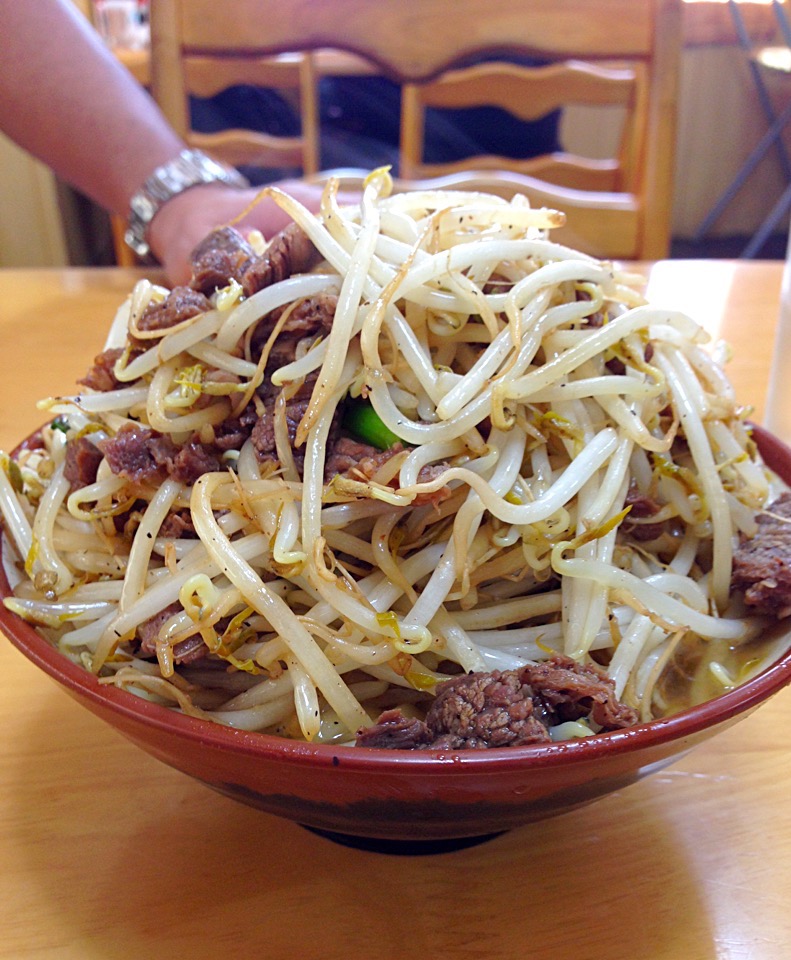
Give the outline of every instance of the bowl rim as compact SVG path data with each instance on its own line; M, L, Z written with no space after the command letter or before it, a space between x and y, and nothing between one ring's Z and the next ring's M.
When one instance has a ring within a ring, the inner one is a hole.
M369 772L440 771L471 774L481 770L552 767L593 761L610 754L623 754L688 738L753 710L791 682L791 649L752 679L709 700L671 716L641 723L627 728L573 740L476 750L410 750L309 743L236 728L184 714L108 684L101 684L96 676L64 655L36 631L34 627L0 603L0 628L12 644L30 661L72 694L135 723L216 750L228 750L250 756L299 764L332 765ZM767 466L783 464L785 475L791 480L791 449L762 427L751 427ZM0 543L0 599L11 593L2 558L5 538Z

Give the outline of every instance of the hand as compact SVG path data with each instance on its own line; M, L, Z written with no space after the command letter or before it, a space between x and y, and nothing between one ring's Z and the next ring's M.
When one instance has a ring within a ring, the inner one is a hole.
M218 182L193 187L169 200L156 214L149 227L148 238L152 251L162 264L169 280L173 285L188 282L190 275L190 254L197 244L214 229L235 220L258 196L262 188L237 189ZM243 219L233 224L243 233L256 228L268 239L291 222L291 218L269 197L264 197L250 209ZM299 180L277 182L276 186L297 199L313 213L319 210L323 187ZM341 204L359 202L359 197L349 194L338 197Z

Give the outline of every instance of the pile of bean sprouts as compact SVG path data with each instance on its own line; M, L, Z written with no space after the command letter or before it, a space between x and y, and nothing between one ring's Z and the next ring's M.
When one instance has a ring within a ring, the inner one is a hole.
M388 705L420 710L440 681L457 673L511 669L558 654L603 666L621 698L648 719L665 710L658 678L688 644L731 649L754 636L754 622L730 601L731 556L739 534L752 535L769 483L730 385L697 323L681 313L645 304L634 276L548 239L563 215L514 199L451 191L389 194L389 176L378 170L368 178L359 206L341 209L331 182L317 216L274 188L268 190L321 252L320 266L244 297L235 281L212 296L212 310L165 330L143 331L136 324L146 307L169 291L142 280L119 310L105 346L126 347L131 334L147 349L115 364L118 389L50 399L41 405L58 422L43 429L44 448L24 450L0 472L0 500L7 538L19 557L14 595L5 604L102 680L187 713L244 729L325 742L349 742ZM127 423L143 424L182 443L196 432L204 438L254 397L267 357L251 355L251 332L266 313L324 291L339 296L331 332L322 341L301 343L296 358L270 377L286 398L314 373L319 375L295 442L305 452L302 476L295 466L283 414L275 418L279 464L261 464L250 441L226 455L223 471L204 474L192 485L131 483L101 464L96 482L73 492L63 473L67 438L109 438ZM404 446L371 476L324 476L328 435L337 407L362 397ZM134 638L137 627L176 601L180 608L159 631L155 659L140 658ZM189 509L198 539L162 537L159 529L170 511ZM197 634L206 642L208 656L189 665L174 664L173 645ZM630 517L629 496L649 496L659 510L649 518ZM633 535L647 521L662 531L654 540ZM424 483L420 470L431 465L447 468ZM735 682L716 657L706 667ZM121 531L113 518L129 514Z

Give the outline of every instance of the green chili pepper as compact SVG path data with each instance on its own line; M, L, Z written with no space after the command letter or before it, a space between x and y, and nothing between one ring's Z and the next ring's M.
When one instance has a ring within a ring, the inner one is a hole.
M343 424L344 428L357 439L382 450L388 449L396 443L401 442L399 437L394 434L383 422L368 401L357 400L346 403Z

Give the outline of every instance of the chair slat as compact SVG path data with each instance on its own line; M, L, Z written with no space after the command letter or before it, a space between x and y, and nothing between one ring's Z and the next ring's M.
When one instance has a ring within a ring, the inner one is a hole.
M305 145L303 170L315 170L319 132L314 64L339 55L395 80L402 88L400 172L406 179L442 172L453 178L463 176L459 163L428 169L423 154L426 105L460 107L469 97L476 105L488 100L526 120L582 103L584 110L615 109L623 119L620 139L612 156L576 157L582 150L561 149L543 157L512 161L504 157L471 158L466 176L497 191L523 191L533 204L549 203L567 211L566 237L575 237L585 251L605 257L662 258L669 250L681 33L681 0L476 0L420 0L419 4L396 0L227 0L157 0L151 9L155 93L177 129L186 133L184 56L193 90L213 91L220 75L232 78L231 59L253 63L285 53L304 55L299 90ZM524 75L513 64L535 61ZM202 57L221 60L215 68L202 65ZM490 66L494 60L509 61L510 67ZM466 76L458 72L477 61Z

